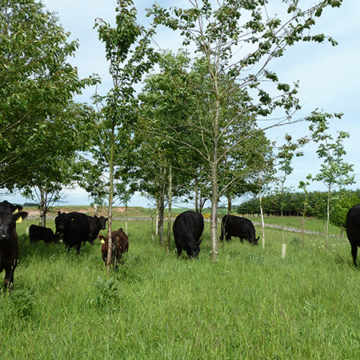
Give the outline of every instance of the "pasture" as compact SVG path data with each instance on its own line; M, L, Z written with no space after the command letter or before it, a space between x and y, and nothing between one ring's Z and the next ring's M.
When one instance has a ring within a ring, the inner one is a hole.
M172 237L170 255L151 239L151 221L133 221L128 223L129 251L119 269L108 277L101 258L100 245L98 240L93 247L87 243L78 256L73 249L67 254L63 244L46 246L43 242L31 245L24 229L36 220L29 220L17 225L20 243L19 264L15 272L14 288L11 294L4 290L0 296L0 358L6 359L226 359L357 359L360 352L360 332L359 271L353 267L348 239L329 237L329 247L325 249L325 236L305 235L304 246L300 245L300 234L286 231L287 258L281 259L281 230L266 229L266 250L262 250L260 238L258 247L252 247L245 241L243 245L236 238L220 247L219 261L210 263L210 228L206 222L199 260L188 260L186 255L178 259ZM115 221L113 228L125 227L123 222ZM54 228L54 220L48 220L48 227ZM261 229L256 227L257 235L261 235ZM0 275L3 283L4 271Z

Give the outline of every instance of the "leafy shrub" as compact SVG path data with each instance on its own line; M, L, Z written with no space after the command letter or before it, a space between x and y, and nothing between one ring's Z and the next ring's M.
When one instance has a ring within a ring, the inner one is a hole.
M291 244L294 245L300 245L301 241L302 240L298 237L293 237L292 241L291 239Z
M20 290L13 291L11 294L10 299L12 303L15 313L20 317L28 317L32 315L34 310L35 302L33 297L29 292L28 290L24 289L18 289Z
M100 276L98 276L98 277L94 284L97 291L97 292L96 296L94 300L96 305L101 307L105 305L110 301L114 300L117 296L117 292L118 290L115 279L112 277L105 279Z

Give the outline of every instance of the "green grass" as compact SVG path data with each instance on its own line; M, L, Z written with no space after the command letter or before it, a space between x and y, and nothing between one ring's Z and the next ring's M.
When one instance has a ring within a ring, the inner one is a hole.
M155 220L156 212L154 209L139 207L129 207L126 215L125 211L118 211L119 207L114 207L113 216L121 218L126 216L131 217L153 217ZM56 217L59 210L67 212L78 211L84 211L89 215L94 216L94 210L88 206L58 206L52 208L49 214L50 217ZM321 220L313 218L306 218L306 229L312 231L325 233L325 223ZM284 226L293 227L301 229L302 217L284 216ZM281 218L276 216L265 217L264 217L265 224L281 225ZM329 234L337 235L341 235L341 230L338 228L330 224L329 227ZM172 208L172 216L176 216L188 209L178 208ZM98 207L98 216L102 215L107 216L107 207ZM218 208L218 217L221 217L227 213L227 210L223 208ZM260 216L253 216L248 218L255 222L261 222ZM209 216L211 209L204 209L202 213ZM25 208L26 211L37 209L33 207L31 208ZM165 216L166 218L169 210L165 209Z
M305 226L306 230L324 233L326 232L326 223L320 220L313 218L305 218ZM288 227L292 227L296 228L301 229L302 223L302 217L296 217L290 216L292 217L284 217L284 226ZM281 227L281 217L273 216L268 217L264 217L265 224L280 225ZM341 230L337 227L329 224L329 234L337 235L341 235ZM261 217L250 217L249 219L255 222L261 223Z
M24 230L29 223L17 224L20 237L20 261L15 273L15 283L13 293L4 292L0 297L0 359L241 359L357 359L360 351L360 307L357 284L360 274L352 265L349 242L345 239L331 237L326 250L324 236L305 235L304 246L299 245L299 234L286 232L287 254L286 259L281 259L281 231L266 228L266 247L264 252L261 246L253 247L235 240L220 246L219 260L215 263L210 262L210 228L206 222L199 260L189 260L184 256L177 258L172 239L170 255L151 240L151 222L139 221L128 222L129 252L119 270L108 277L101 256L99 243L82 247L80 257L73 251L67 253L62 245L30 244ZM114 228L125 227L124 222L114 222ZM257 234L262 231L256 226Z

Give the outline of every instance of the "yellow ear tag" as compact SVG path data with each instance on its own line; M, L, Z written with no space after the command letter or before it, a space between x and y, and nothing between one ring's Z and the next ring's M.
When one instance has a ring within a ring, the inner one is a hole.
M73 218L70 220L73 221L75 219Z
M105 240L102 240L100 241L102 245L103 244L105 243Z
M16 222L17 223L21 223L23 220L21 217L17 219Z

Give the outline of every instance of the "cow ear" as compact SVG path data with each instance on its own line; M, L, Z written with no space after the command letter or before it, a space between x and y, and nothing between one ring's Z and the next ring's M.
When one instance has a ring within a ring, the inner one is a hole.
M108 218L105 218L105 222L108 221Z
M15 207L15 211L17 212L22 210L24 208L20 205L16 205Z
M61 211L58 211L58 215L60 216L61 215Z
M28 212L22 211L20 212L19 212L15 214L13 214L13 219L16 221L21 218L21 221L25 219L28 215Z
M104 244L106 242L106 238L102 235L99 235L98 238L99 239L101 244Z
M100 242L103 240L105 240L105 237L102 235L98 235L98 240L99 238Z

